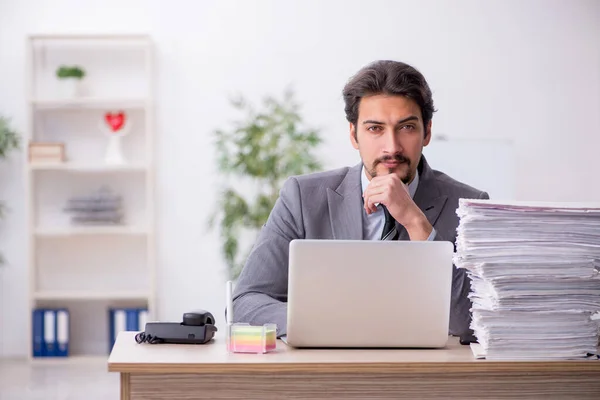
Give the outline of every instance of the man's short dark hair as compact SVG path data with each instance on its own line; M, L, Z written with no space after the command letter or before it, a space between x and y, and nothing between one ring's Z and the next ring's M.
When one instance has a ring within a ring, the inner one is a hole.
M421 110L424 127L430 122L435 111L431 91L427 82L422 74L412 66L401 62L386 60L381 60L370 64L363 68L349 80L343 90L346 117L349 122L357 125L359 105L363 97L380 94L404 96L413 100L418 104Z

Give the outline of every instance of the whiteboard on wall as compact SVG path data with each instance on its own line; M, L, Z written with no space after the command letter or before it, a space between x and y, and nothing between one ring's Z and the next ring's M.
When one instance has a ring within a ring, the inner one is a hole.
M444 173L457 180L488 193L491 199L516 200L516 157L513 143L509 140L491 139L472 139L460 138L432 139L428 146L423 149L423 153L431 167Z

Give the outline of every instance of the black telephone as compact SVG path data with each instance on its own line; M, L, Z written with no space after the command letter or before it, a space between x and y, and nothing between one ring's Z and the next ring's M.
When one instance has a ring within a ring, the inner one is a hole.
M184 313L182 322L147 322L144 331L137 334L135 338L137 343L149 343L153 344L160 343L193 344L205 344L211 340L217 330L214 317L210 312L203 310L197 310L192 312Z

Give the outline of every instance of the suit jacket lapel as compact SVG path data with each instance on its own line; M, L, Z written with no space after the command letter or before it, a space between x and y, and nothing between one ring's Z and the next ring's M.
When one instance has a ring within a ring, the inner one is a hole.
M363 209L362 204L360 176L362 169L362 163L351 168L339 186L334 190L330 188L327 189L327 195L330 220L334 239L343 240L361 240L363 235L363 222L362 215Z
M421 164L419 167L419 184L414 196L413 200L424 213L430 224L433 226L437 220L441 212L443 207L447 200L447 196L440 193L436 184L435 183L435 177L424 156L421 156ZM408 233L404 227L397 223L397 229L399 229L400 235L399 240L409 240L409 236Z

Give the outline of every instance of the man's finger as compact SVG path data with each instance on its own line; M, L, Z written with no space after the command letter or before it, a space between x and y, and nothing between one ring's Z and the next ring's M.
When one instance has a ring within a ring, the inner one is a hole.
M372 195L381 193L385 191L387 187L383 186L368 186L363 195L365 198Z
M377 208L376 206L376 202L373 202L372 199L375 194L371 193L372 192L365 191L364 202L364 207L367 214L372 214L370 213L376 212Z
M381 176L377 176L371 179L372 180L368 183L371 185L375 185L376 186L391 179L390 176L392 175L383 175Z
M366 210L367 214L370 214L377 211L376 203L374 203L370 200L371 196L367 196L369 197L365 197L364 204L365 212Z
M367 214L378 211L376 206L377 201L371 201L372 197L383 194L387 190L386 186L374 186L369 185L365 191L363 195L365 207Z
M377 204L382 204L385 197L385 195L380 193L381 194L376 194L369 196L368 200L365 201L365 203L374 213L377 209L376 203Z
M409 193L408 185L404 184L399 178L396 183L393 182L397 176L394 174L390 174L388 175L373 177L368 186L377 187L389 187L393 190L392 188L397 184L401 185L404 190Z

